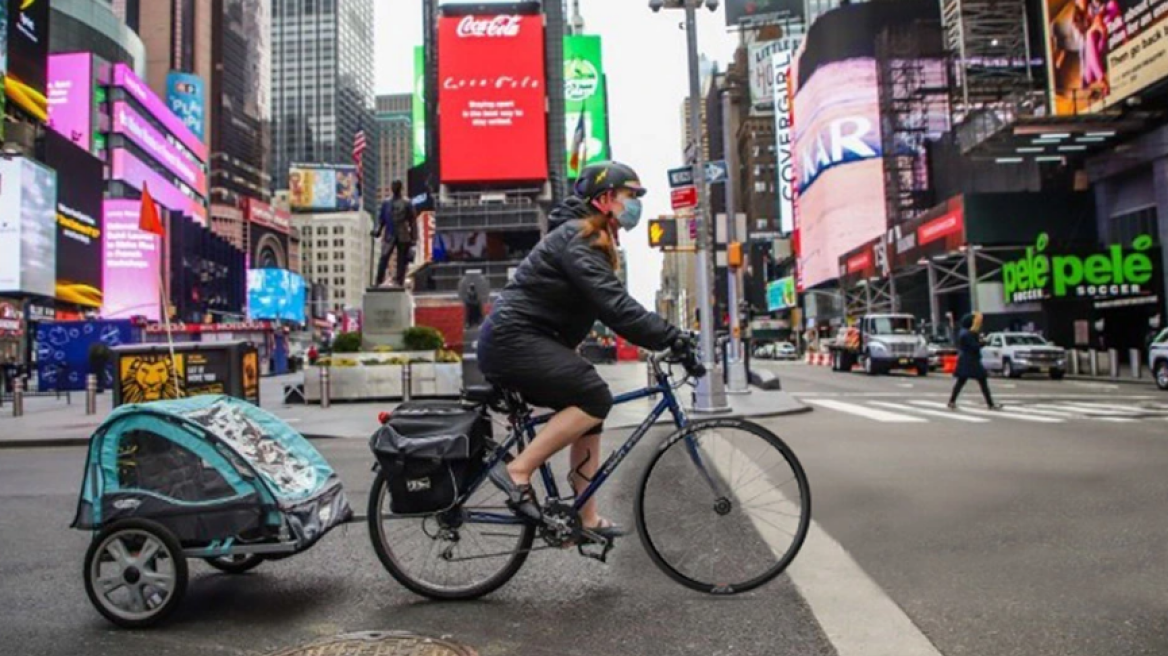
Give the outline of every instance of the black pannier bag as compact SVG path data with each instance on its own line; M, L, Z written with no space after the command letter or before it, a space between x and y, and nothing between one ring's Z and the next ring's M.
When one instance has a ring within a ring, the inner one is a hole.
M402 515L427 514L446 510L453 506L459 494L481 472L483 454L492 436L492 423L484 413L456 402L405 402L393 412L389 421L378 430L371 439L371 447L388 480L392 513Z

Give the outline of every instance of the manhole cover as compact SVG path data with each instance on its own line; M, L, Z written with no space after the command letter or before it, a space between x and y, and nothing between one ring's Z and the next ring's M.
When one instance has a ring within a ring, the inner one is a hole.
M468 647L444 639L434 638L399 632L372 632L343 635L277 653L271 656L478 656L476 651Z

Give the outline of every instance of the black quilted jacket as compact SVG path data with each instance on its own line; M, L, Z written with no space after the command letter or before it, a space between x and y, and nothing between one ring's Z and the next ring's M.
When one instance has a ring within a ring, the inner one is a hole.
M657 314L648 311L630 296L614 272L604 252L592 246L590 239L580 235L584 220L592 211L583 200L570 198L551 212L549 219L549 233L524 260L494 306L490 318L495 334L547 336L573 348L582 342L598 319L617 333L636 345L653 350L663 350L681 333Z

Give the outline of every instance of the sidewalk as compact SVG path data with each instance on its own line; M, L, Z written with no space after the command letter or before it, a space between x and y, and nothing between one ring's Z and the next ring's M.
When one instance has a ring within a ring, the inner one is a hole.
M97 415L85 416L85 393L74 393L71 405L63 399L33 397L26 399L24 417L14 418L10 403L0 409L0 448L86 445L94 431L111 411L112 394L108 391L98 397ZM334 403L328 410L316 405L283 405L283 385L301 382L302 374L285 375L261 380L261 406L310 439L366 439L376 430L378 413L395 409L398 403ZM750 395L729 396L734 411L722 416L751 417L757 418L805 412L812 410L784 392L764 391L755 388ZM644 363L598 366L599 370L615 394L645 386L647 376ZM606 425L611 429L630 428L639 425L655 404L655 399L644 399L615 407ZM691 388L683 388L677 392L687 410L692 405ZM671 421L666 415L660 421Z

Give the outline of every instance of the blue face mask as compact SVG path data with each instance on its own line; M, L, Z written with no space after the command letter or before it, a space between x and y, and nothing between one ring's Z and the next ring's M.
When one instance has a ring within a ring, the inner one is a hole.
M642 216L643 206L641 200L637 198L631 198L624 201L624 209L622 213L616 217L620 226L628 232L636 228Z

